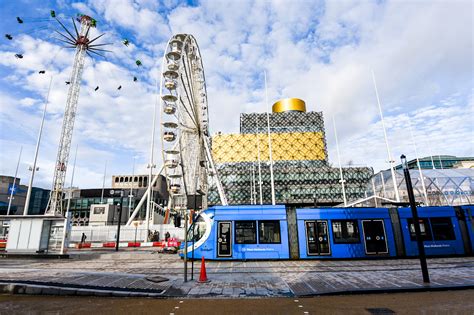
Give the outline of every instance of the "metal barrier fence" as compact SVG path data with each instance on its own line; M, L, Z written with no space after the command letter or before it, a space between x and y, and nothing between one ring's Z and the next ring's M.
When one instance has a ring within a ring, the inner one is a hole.
M73 226L69 238L69 242L76 243L81 242L82 234L84 233L86 237L86 242L112 242L116 241L117 227L116 225L111 225L107 226ZM122 226L120 230L120 241L123 242L135 242L133 241L142 242L147 241L146 234L146 228L141 226L136 227L130 226ZM184 229L175 227L171 224L160 224L156 225L150 225L150 230L153 234L156 230L159 234L159 241L164 240L166 232L169 232L170 237L180 240L184 240Z

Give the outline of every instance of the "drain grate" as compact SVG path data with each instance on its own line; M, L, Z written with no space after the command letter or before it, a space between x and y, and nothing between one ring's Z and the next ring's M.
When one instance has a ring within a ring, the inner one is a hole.
M388 308L366 308L366 309L370 314L377 315L394 314L396 314L397 313Z

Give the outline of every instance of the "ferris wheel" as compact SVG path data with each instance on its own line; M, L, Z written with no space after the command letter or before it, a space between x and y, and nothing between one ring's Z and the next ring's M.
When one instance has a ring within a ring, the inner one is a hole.
M204 70L198 45L194 37L188 34L177 34L170 39L165 50L162 65L162 75L160 84L161 132L163 164L170 197L169 208L176 211L188 209L188 196L202 195L202 209L207 208L207 196L211 180L215 181L222 205L227 205L227 201L212 159L210 148L208 106Z

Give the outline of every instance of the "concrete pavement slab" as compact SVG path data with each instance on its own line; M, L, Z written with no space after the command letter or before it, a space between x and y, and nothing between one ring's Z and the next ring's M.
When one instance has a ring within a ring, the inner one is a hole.
M93 253L82 252L77 256L72 253L70 260L16 260L12 259L0 260L0 282L7 284L38 285L50 287L51 290L70 289L75 291L77 295L97 291L101 294L114 295L110 292L122 292L116 295L124 296L133 293L167 297L219 296L223 297L264 296L303 296L375 291L434 289L466 287L474 287L474 257L464 257L427 259L432 282L428 287L422 283L419 261L414 259L342 261L241 261L206 261L206 268L210 283L200 284L196 281L200 271L200 263L195 262L195 281L183 282L183 261L176 255L157 254L153 251L142 250L130 252L113 252ZM158 282L147 280L160 277L164 281ZM191 263L187 264L189 271ZM33 294L34 290L28 290Z

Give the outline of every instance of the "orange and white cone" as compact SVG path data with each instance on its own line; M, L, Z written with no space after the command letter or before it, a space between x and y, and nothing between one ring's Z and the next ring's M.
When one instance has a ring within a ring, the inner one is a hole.
M201 283L206 283L210 281L211 280L208 280L206 272L205 261L204 257L202 257L201 264L200 276L198 282Z

